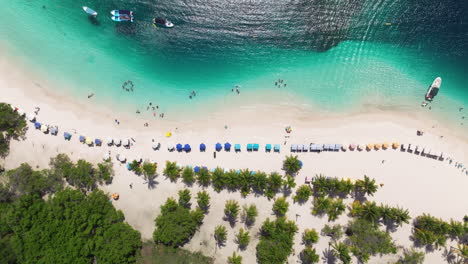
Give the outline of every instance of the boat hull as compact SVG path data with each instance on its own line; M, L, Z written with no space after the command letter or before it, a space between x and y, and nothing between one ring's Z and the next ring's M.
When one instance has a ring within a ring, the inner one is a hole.
M430 87L429 87L427 92L425 96L425 100L428 101L433 101L434 97L437 96L438 93L441 85L442 83L442 79L439 77L437 77L433 82Z
M88 14L92 16L97 16L98 14L97 12L86 6L84 6L82 7L84 11Z

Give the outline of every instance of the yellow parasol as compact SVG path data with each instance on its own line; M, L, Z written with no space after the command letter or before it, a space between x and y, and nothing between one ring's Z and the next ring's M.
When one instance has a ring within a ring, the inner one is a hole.
M382 148L384 149L388 149L390 146L390 144L386 142L384 144L383 142Z
M41 130L43 133L47 133L48 131L48 126L46 125L41 125Z
M396 149L399 147L399 143L398 142L394 142L392 145L393 148Z
M377 151L378 150L381 148L381 144L375 144L374 147Z
M373 144L367 144L366 147L368 150L372 150L374 146Z
M172 133L171 132L167 132L166 135L166 137L171 137L172 135Z
M114 200L118 200L119 198L119 194L115 193L113 195L112 193L112 197Z
M88 145L92 145L93 144L93 140L91 138L87 137L85 139L85 143Z

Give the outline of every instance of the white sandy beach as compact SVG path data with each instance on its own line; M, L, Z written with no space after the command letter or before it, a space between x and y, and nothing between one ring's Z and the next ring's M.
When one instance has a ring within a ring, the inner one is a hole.
M151 239L154 228L154 219L159 213L159 207L169 197L176 197L179 189L186 188L182 182L172 183L161 174L166 160L175 161L183 165L202 165L212 168L216 167L281 172L282 161L289 152L290 144L326 143L359 144L393 142L410 143L441 152L459 162L468 165L468 138L420 113L397 113L372 109L364 113L345 116L318 114L300 107L264 105L260 106L249 105L214 113L186 122L154 120L150 121L130 115L114 114L102 107L84 102L77 102L71 98L50 92L42 81L38 81L18 69L13 70L8 60L2 59L0 63L0 101L10 103L31 113L37 105L41 109L37 118L42 123L59 126L59 136L44 135L30 123L25 140L12 142L10 155L4 161L7 169L13 168L24 162L46 169L50 158L60 153L67 153L73 160L84 159L96 162L101 161L104 153L111 151L114 163L115 175L113 183L101 188L108 192L120 194L121 199L112 203L123 211L129 224L141 232L144 239ZM296 177L298 186L304 182L305 177L320 174L342 178L358 179L366 175L384 184L370 200L386 204L407 208L413 217L426 213L448 220L452 218L459 220L468 213L466 194L468 187L468 176L452 164L396 150L381 150L368 152L298 153L305 166ZM205 189L211 194L211 208L200 229L185 248L215 257L217 263L225 263L227 257L237 248L234 242L234 234L244 224L239 222L232 228L228 228L228 240L225 247L216 248L213 234L215 225L223 224L228 227L228 223L222 220L224 204L227 199L236 199L241 205L255 203L260 212L254 226L249 231L253 236L248 248L240 253L246 263L255 263L255 247L258 241L258 231L263 221L268 217L273 218L271 209L273 201L251 194L244 198L238 192L232 193L225 191L217 193L210 187ZM294 204L289 196L291 205L287 217L298 221L299 231L295 238L295 255L290 256L288 263L299 263L298 253L305 247L301 244L301 233L307 228L321 229L327 222L327 218L318 218L311 214L311 200L302 205ZM142 158L158 161L158 175L155 189L149 189L142 178L136 176L115 160L115 154L123 154L130 159ZM130 149L111 147L89 147L78 142L78 135L104 139L111 137L124 139L131 138L136 140ZM410 247L411 225L405 225L392 235L399 245ZM242 153L220 151L213 159L214 144L227 142L243 144ZM189 143L192 147L192 153L168 152L166 146L170 143ZM427 253L426 263L444 263L441 251ZM281 153L265 153L264 147L266 143L281 144ZM246 143L260 143L260 151L251 153L245 151ZM316 247L320 255L328 246L328 240L322 236ZM371 258L370 263L390 263L394 258ZM152 151L152 139L162 143L161 151ZM72 141L65 141L62 135L65 130L73 134ZM206 153L199 153L198 146L201 142L208 145ZM283 128L289 124L294 131L288 135ZM193 197L200 188L196 185L190 188ZM336 223L346 223L348 218L342 215ZM416 136L417 129L425 131L423 136ZM174 135L165 139L164 134L169 131ZM115 125L115 118L120 119L121 125ZM149 127L142 126L149 121ZM133 182L133 189L128 188Z

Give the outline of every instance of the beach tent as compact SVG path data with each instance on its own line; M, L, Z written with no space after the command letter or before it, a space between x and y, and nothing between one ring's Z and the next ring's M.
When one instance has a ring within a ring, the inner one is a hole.
M86 136L85 143L88 145L93 145L93 140L91 138L87 137Z
M123 146L125 147L129 147L130 146L130 142L129 139L125 139L124 141L123 139Z
M85 137L83 136L79 136L79 141L83 143L85 142Z
M401 151L405 151L406 149L406 148L405 144L401 144Z
M47 133L48 131L48 126L44 124L41 125L41 130L43 133Z
M194 168L194 172L197 173L200 171L200 167L199 166L195 166Z
M107 141L107 145L109 146L113 145L114 141L112 138L108 138Z
M399 147L399 143L398 142L394 142L392 145L393 149L397 149Z
M224 150L226 151L230 151L231 147L231 144L228 142L227 141L224 145Z
M201 143L200 146L200 151L202 152L206 151L206 145L203 143Z
M59 130L55 127L52 127L50 130L51 135L57 135L58 131Z
M372 150L374 146L373 144L367 144L366 148L368 149L366 150Z
M253 147L253 145L249 143L248 145L247 143L247 151L252 151Z
M239 144L235 144L235 151L237 152L241 151L241 145Z
M389 148L390 146L391 145L387 142L385 142L384 144L383 142L382 148L385 150Z
M72 136L70 133L66 132L64 132L64 139L66 140L70 140Z
M341 148L343 152L344 151L348 151L346 150L348 149L346 144L343 144Z
M378 143L374 145L374 147L377 151L378 150L381 148L381 144L378 144Z
M103 159L104 161L108 161L110 157L109 153L105 153L103 156Z
M297 144L292 144L291 146L291 150L292 152L296 152L298 148Z
M190 152L191 150L191 146L189 144L185 144L184 146L184 150L187 152Z
M363 146L359 144L358 143L357 148L359 151L363 150Z
M102 142L100 139L95 139L95 141L94 141L97 146L101 146Z
M30 113L27 115L27 119L31 122L34 122L36 119L36 115L32 113Z
M35 122L34 125L36 129L40 129L41 127L41 123L37 122Z
M122 144L122 140L120 139L115 139L114 142L115 146L120 146Z
M183 148L182 144L178 143L176 146L176 150L179 152L180 152L184 149Z
M280 152L280 145L279 144L275 144L274 147L274 151L276 152Z
M259 149L259 144L253 144L253 149L254 151L258 151Z
M266 152L270 152L272 148L271 144L266 144L265 146L265 150Z
M350 150L355 150L356 149L356 145L354 144L350 144L349 147Z
M168 132L164 135L167 137L171 137L172 135L172 133L170 132Z
M221 151L222 150L222 146L219 142L217 143L216 143L215 147L216 151Z

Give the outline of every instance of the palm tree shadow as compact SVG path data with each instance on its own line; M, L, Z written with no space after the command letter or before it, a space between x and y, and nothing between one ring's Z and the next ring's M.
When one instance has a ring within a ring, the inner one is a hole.
M328 248L323 251L322 259L324 263L331 264L335 264L337 260L335 256L332 251Z
M146 182L144 182L148 185L148 189L152 189L151 190L155 188L157 184L159 184L159 182L158 182L154 179L150 179Z
M283 188L282 192L284 197L289 197L292 193L292 189L288 188Z

